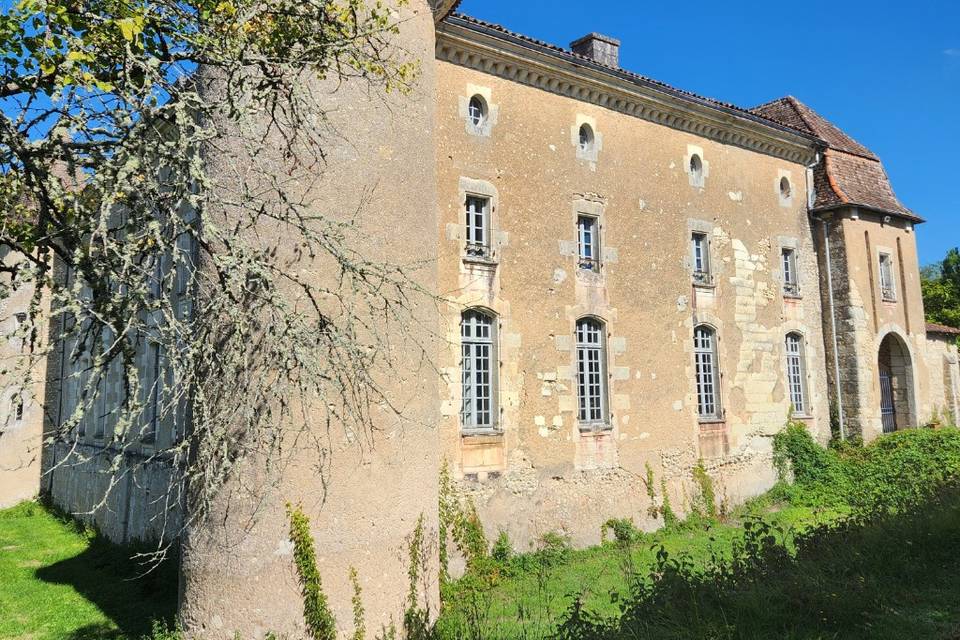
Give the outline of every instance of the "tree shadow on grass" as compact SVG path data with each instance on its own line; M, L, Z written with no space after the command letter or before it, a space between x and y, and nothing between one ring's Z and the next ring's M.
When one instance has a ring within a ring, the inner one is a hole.
M785 639L960 640L960 492L950 491L906 512L835 523L798 536L795 556L786 551L776 532L759 521L748 522L744 546L732 560L718 559L712 566L695 568L681 557L664 559L656 569L658 579L652 584L641 578L623 604L623 616L616 620L602 620L574 604L561 627L560 638L583 640L641 638L649 640L706 638L719 639Z
M45 582L70 585L85 598L94 604L112 621L116 628L101 624L88 625L77 630L70 635L71 640L136 638L150 634L154 619L172 624L176 612L178 585L178 561L171 557L145 575L141 575L145 569L133 557L135 549L112 544L100 535L96 535L84 551L75 556L36 570L36 576Z

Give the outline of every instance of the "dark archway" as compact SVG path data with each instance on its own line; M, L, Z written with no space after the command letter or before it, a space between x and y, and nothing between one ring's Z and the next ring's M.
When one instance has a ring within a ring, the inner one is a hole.
M880 409L883 432L888 433L915 426L914 408L915 402L913 393L914 383L912 361L908 347L901 337L893 332L884 337L879 350L878 363L880 390Z

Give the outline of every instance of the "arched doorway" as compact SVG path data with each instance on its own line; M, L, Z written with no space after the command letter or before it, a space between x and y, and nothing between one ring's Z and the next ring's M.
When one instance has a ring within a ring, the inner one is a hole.
M901 337L891 332L883 340L879 350L878 363L880 387L880 404L883 432L888 433L915 426L913 415L914 409L912 360L907 346Z

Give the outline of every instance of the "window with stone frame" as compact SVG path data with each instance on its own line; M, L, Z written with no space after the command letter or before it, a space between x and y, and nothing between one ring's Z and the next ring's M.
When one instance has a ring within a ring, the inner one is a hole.
M694 330L694 346L696 387L698 415L701 421L709 421L720 420L723 416L720 398L720 377L717 350L717 339L715 329L706 325L699 325Z
M793 248L781 248L781 258L783 278L783 294L789 297L799 297L800 291L799 275L798 271L796 250Z
M600 271L600 225L598 217L580 214L577 221L578 239L578 267L583 270L596 272Z
M481 258L489 258L491 253L490 246L490 215L491 201L489 197L467 195L465 206L466 240L465 252L468 257Z
M155 443L158 436L162 410L164 391L163 352L162 345L155 342L149 342L147 349L147 374L145 382L146 400L142 441L148 444Z
M497 322L493 315L477 309L471 309L463 312L461 319L461 380L462 386L461 427L464 432L496 430L498 426L499 409L497 396L498 376L497 336Z
M894 275L893 260L891 255L887 253L881 253L879 257L879 267L881 294L884 301L896 301L897 297L896 285Z
M694 231L691 237L691 245L693 272L693 280L695 284L702 285L712 285L713 283L709 238L707 233Z
M578 422L581 430L601 430L610 428L608 402L605 326L601 321L595 318L582 318L576 324L577 387L578 401Z
M787 334L785 343L787 386L791 405L795 414L802 415L808 415L809 411L807 396L806 370L804 340L802 335L796 332Z

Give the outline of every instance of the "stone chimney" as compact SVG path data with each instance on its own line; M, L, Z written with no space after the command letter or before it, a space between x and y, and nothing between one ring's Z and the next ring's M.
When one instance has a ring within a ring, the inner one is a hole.
M591 59L600 64L619 69L619 55L620 41L616 39L597 33L591 33L573 42L570 46L573 52Z

